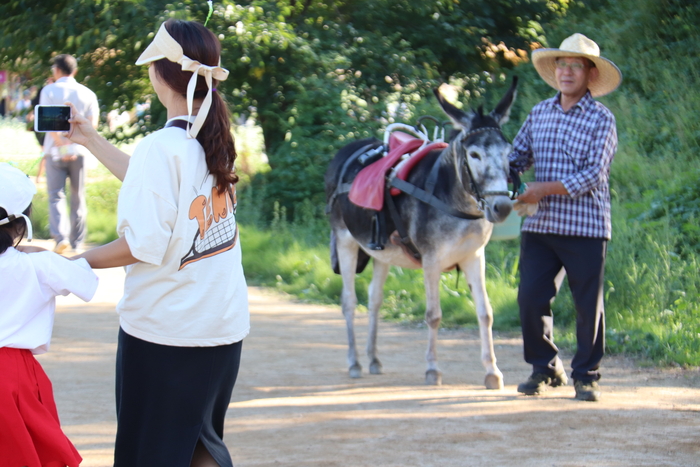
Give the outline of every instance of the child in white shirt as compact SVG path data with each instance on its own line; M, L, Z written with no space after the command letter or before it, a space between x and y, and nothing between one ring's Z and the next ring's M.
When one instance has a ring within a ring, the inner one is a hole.
M48 351L53 327L56 296L72 293L88 302L96 291L98 279L85 260L72 261L48 251L29 254L22 252L17 246L25 234L31 241L32 229L28 216L36 189L30 179L19 170L5 163L0 163L0 464L21 466L56 465L77 467L82 459L73 445L61 430L50 381L34 356Z

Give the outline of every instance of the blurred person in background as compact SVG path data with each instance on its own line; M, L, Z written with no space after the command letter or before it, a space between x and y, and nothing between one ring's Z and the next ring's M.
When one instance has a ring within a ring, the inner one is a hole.
M85 157L90 155L89 151L83 146L72 142L59 132L47 132L43 146L45 159L46 179L49 202L49 224L51 234L56 243L54 251L60 254L65 252L70 247L77 251L81 251L87 232L87 207L85 197ZM76 59L72 55L63 54L55 56L51 66L54 82L41 89L39 105L63 105L67 102L71 102L78 114L87 118L96 129L99 118L99 105L95 93L75 80L78 67ZM71 191L70 202L70 218L66 211L66 195L65 191L66 179L70 180Z

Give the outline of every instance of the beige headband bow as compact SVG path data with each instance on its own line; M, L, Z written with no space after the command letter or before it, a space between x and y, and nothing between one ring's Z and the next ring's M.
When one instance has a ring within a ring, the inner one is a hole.
M168 32L164 22L151 43L136 61L136 65L142 65L165 58L172 62L180 64L183 71L189 71L193 73L187 88L187 96L188 116L191 120L195 89L198 75L204 76L208 89L207 94L204 99L194 122L188 128L187 133L189 138L195 138L202 126L210 109L212 100L212 78L222 82L227 79L229 71L221 67L205 65L184 55L182 47Z

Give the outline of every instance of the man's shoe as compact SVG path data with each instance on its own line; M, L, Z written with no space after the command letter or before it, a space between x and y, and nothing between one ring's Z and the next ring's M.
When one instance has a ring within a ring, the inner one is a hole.
M600 400L601 394L597 381L575 381L574 385L576 394L575 397L577 400L588 401L596 401Z
M53 251L58 254L62 254L63 253L70 247L70 243L66 240L57 243Z
M519 384L517 391L526 395L537 395L541 394L547 390L547 387L556 387L566 385L568 381L565 371L554 375L550 375L545 373L533 373L526 382Z

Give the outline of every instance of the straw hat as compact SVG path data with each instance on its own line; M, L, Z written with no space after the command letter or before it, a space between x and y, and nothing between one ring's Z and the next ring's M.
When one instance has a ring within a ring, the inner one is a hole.
M600 56L599 46L589 38L579 33L575 33L563 41L558 49L546 48L534 50L532 54L532 61L539 74L549 85L558 90L555 75L556 64L555 60L560 57L582 57L591 60L599 71L599 75L588 87L593 97L603 96L615 90L620 84L622 80L622 75L618 67L611 61Z
M195 138L203 124L210 108L212 100L212 78L222 82L227 79L229 72L225 69L219 66L212 66L203 64L184 55L182 47L168 32L164 23L163 23L149 46L143 52L135 63L137 65L144 65L158 60L165 59L181 65L183 71L193 71L187 90L188 117L191 122L193 103L197 77L199 75L203 76L208 87L207 94L193 123L188 127L187 134L189 138Z
M36 187L26 174L6 163L0 163L0 207L7 211L7 216L0 219L0 225L7 224L21 217L25 218L27 229L27 236L28 240L32 240L32 227L31 222L24 212L32 202L33 196L36 192Z

